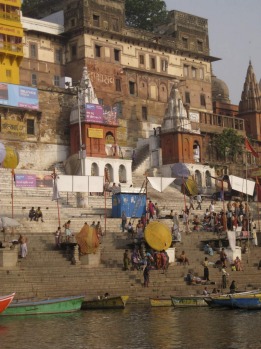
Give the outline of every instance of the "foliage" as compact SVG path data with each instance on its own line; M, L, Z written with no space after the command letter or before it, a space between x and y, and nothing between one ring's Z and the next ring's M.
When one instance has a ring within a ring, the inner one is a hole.
M162 24L166 22L167 17L167 13L165 1L159 0L125 0L125 8L126 24L130 26L146 30L151 31L157 26Z
M231 160L235 159L236 155L241 154L242 154L242 145L244 141L244 137L238 134L236 130L232 129L224 129L222 133L220 134L215 134L213 138L213 146L217 149L219 156L225 160L227 159L231 159Z

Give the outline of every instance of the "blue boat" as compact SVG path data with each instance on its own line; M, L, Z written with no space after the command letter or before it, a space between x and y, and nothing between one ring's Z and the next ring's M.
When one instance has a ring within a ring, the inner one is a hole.
M221 307L243 309L261 309L261 295L260 291L251 291L247 292L244 292L231 294L227 294L214 296L210 296L205 298L205 302L211 307Z

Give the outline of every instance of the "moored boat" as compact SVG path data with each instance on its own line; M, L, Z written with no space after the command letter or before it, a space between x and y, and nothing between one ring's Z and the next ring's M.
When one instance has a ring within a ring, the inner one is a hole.
M159 297L155 298L150 298L150 305L153 307L168 307L172 306L172 302L170 297L168 298L162 298Z
M49 299L41 300L19 300L15 301L3 312L1 314L2 316L31 315L49 314L64 313L68 313L77 311L81 309L81 306L85 296L72 296L70 297L66 297Z
M124 309L129 298L129 296L112 296L112 297L90 300L85 300L82 304L81 310L102 309Z
M4 296L0 296L0 313L4 312L11 303L12 302L15 295L15 293L12 293L12 294Z
M260 302L261 298L261 294L259 290L257 291L252 291L244 292L229 294L225 294L213 296L206 297L205 300L207 304L211 307L221 307L232 308L253 309L257 309L261 308L261 304Z
M174 307L180 307L178 308L185 307L200 307L207 306L207 304L205 301L206 296L202 296L198 295L199 296L171 296L171 300Z

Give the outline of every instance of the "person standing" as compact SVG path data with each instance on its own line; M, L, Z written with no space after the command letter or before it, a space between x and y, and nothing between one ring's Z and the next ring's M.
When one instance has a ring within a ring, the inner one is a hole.
M143 271L144 281L144 287L149 287L150 271L150 267L147 265L149 264L147 264Z
M27 238L25 236L20 234L18 241L18 242L20 245L20 254L21 258L26 258L28 252L27 245Z
M224 266L221 270L222 274L222 288L225 289L226 289L227 285L227 279L229 275L225 269Z
M123 211L121 217L122 220L121 225L122 233L124 233L126 227L127 221L127 217L125 213L125 211Z
M197 205L196 209L200 209L201 211L201 207L202 199L200 193L198 193L197 198Z
M190 203L189 210L194 210L194 199L192 195L190 195Z
M207 281L211 281L209 279L209 271L208 266L209 264L208 257L205 257L205 259L203 263L204 271L204 275L203 279Z
M231 283L230 288L230 292L231 294L236 293L236 283L234 279Z
M130 262L129 251L126 249L123 255L123 261L124 269L125 271L129 270L130 266Z

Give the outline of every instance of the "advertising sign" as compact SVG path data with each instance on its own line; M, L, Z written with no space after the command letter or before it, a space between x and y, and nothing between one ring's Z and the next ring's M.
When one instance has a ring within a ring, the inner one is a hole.
M21 7L21 0L2 0L1 3L4 4L17 7Z
M15 179L16 187L20 187L35 188L36 186L36 175L24 174L15 174Z
M15 107L24 108L32 110L39 110L38 89L34 88L18 85L4 83L0 83L0 105L13 106Z
M117 116L117 108L115 107L104 106L97 104L91 104L89 103L85 105L85 121L92 123L104 124L111 125L118 125Z

